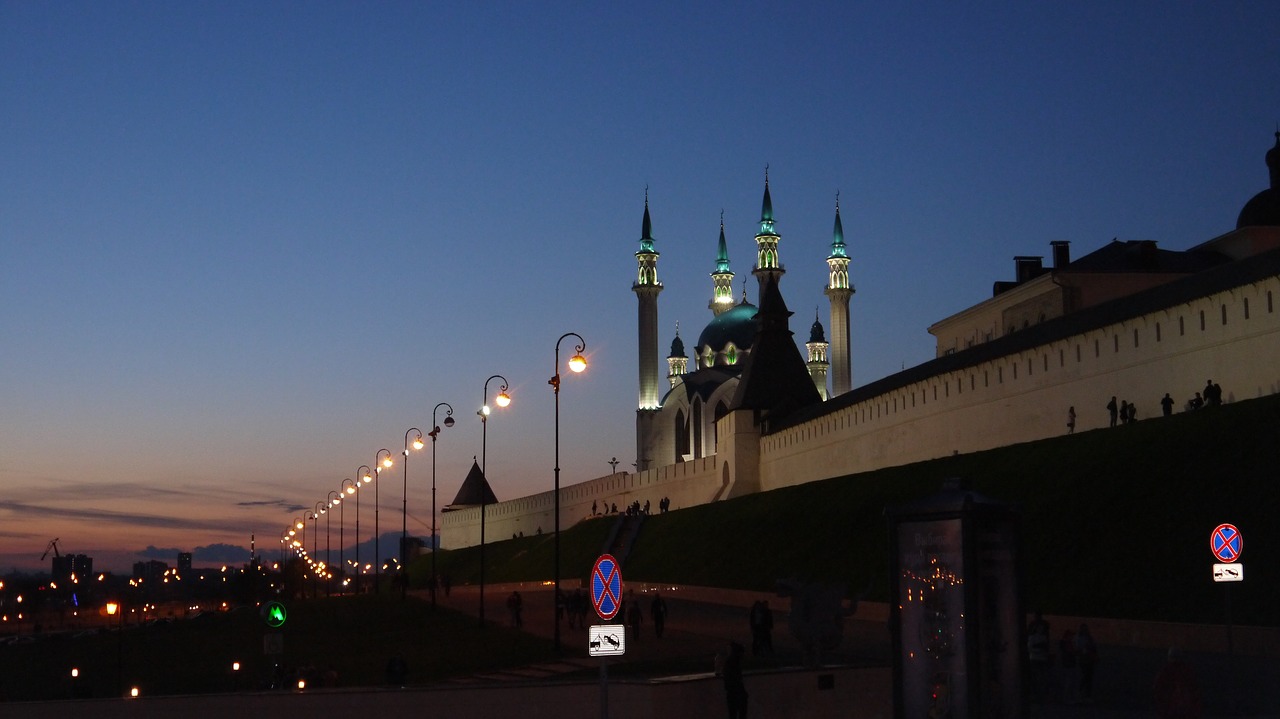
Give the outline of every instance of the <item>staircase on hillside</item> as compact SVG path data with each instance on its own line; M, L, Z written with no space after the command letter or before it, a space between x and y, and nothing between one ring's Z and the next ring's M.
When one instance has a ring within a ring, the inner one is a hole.
M625 566L626 560L639 533L646 515L642 514L629 515L623 514L618 516L603 547L602 552L612 555L620 565Z

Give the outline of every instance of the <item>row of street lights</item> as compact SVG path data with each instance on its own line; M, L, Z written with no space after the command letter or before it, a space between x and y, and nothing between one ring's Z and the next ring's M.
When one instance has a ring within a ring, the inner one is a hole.
M380 532L378 490L375 480L384 469L390 469L394 464L391 451L384 448L375 453L374 469L365 464L357 468L356 479L344 479L339 489L328 493L325 500L317 503L308 516L295 520L281 536L282 548L289 547L308 563L317 574L324 573L327 581L333 577L330 564L329 521L326 516L326 561L318 563L307 552L305 545L305 519L311 519L318 523L318 518L336 506L340 508L340 565L345 568L345 509L342 505L343 496L356 495L356 550L357 592L360 585L360 531L359 490L362 484L374 483L375 499L375 540L374 585L377 592L380 571L379 536ZM566 365L572 372L579 373L586 369L585 341L578 333L568 332L556 341L554 373L549 382L555 395L554 540L554 586L556 598L560 593L559 503L560 495L559 438L560 345L567 338L576 338L575 352ZM431 430L425 434L432 439L432 518L431 522L432 556L430 584L432 607L436 606L437 571L435 545L437 533L436 474L435 444L442 426L454 426L453 407L444 401L433 407ZM494 402L501 408L510 404L508 379L495 373L484 381L481 409L477 412L482 422L481 474L485 474L487 454L487 420L492 411L488 403L490 383L496 379L502 382ZM418 450L424 447L424 433L414 426L406 431L403 455L401 554L407 549L407 466L410 449ZM480 594L479 617L482 626L484 621L485 555L485 507L488 498L482 497L480 501ZM560 623L558 613L555 622L555 648L560 650ZM442 423L437 423L438 413L442 408L446 410ZM318 556L318 535L312 552ZM402 597L407 590L406 580L402 586ZM292 539L299 531L302 537ZM408 564L401 557L402 567Z

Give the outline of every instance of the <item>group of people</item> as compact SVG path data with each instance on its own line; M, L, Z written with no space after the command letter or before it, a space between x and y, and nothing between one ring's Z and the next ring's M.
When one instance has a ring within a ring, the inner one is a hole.
M651 501L647 499L642 503L638 500L634 501L625 508L625 515L630 516L649 515L651 511ZM598 501L593 500L591 511L591 516L597 516L613 514L620 514L616 503L604 502L602 510ZM659 513L666 513L670 507L670 499L664 496L659 502Z
M570 628L586 627L588 622L588 612L590 608L590 601L585 588L579 587L568 593L561 592L556 598L556 613L558 618L567 617L567 623Z
M1061 669L1057 686L1060 701L1065 704L1091 703L1095 672L1098 662L1098 650L1087 624L1082 623L1076 631L1066 630L1058 641L1058 656ZM1168 660L1157 675L1153 687L1153 697L1158 716L1170 719L1198 719L1203 713L1203 702L1194 670L1175 647L1168 651ZM1044 703L1052 699L1054 684L1052 680L1054 673L1049 624L1038 611L1027 628L1027 654L1030 672L1029 681L1032 701Z
M1190 412L1207 406L1212 407L1222 405L1223 389L1210 379L1203 390L1195 393L1194 397L1186 402L1185 409ZM1126 400L1120 400L1117 404L1117 397L1113 395L1106 406L1109 414L1110 427L1114 427L1118 424L1131 424L1135 422L1137 414L1136 403L1131 403ZM1171 416L1176 402L1168 392L1159 401L1164 418ZM1076 422L1076 413L1073 405L1068 409L1067 422L1067 434L1073 434Z
M1222 403L1222 390L1221 386L1215 383L1210 379L1203 390L1196 392L1194 397L1187 402L1187 411L1200 409L1207 406L1212 407L1220 406Z
M1092 701L1093 682L1098 659L1097 648L1087 624L1082 623L1075 632L1068 628L1058 641L1058 653L1061 670L1059 683L1061 700L1064 704L1087 703ZM1029 665L1031 694L1034 701L1047 701L1051 693L1052 681L1052 656L1050 629L1049 624L1038 611L1027 629L1027 653Z
M1136 404L1130 403L1126 400L1121 400L1117 406L1117 397L1113 395L1106 406L1109 413L1110 424L1111 428L1117 426L1117 422L1125 425L1134 423L1136 420Z

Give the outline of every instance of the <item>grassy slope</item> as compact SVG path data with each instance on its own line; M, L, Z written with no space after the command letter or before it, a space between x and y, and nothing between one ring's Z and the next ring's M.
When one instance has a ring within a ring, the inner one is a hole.
M883 508L932 494L947 477L963 477L975 491L1022 507L1028 606L1056 613L1201 622L1223 621L1223 588L1211 582L1210 531L1221 521L1237 524L1245 538L1246 582L1232 589L1234 621L1245 624L1280 625L1280 612L1271 599L1280 595L1280 522L1273 516L1280 504L1280 397L1270 397L1133 425L1078 434L823 481L650 517L623 571L627 579L768 590L779 577L845 583L856 593L866 587L872 600L887 600L887 525ZM551 576L551 538L546 535L492 543L487 549L487 581L537 580ZM605 520L574 526L562 534L562 577L586 575L608 532ZM449 572L457 583L476 580L478 552L474 548L440 553L441 573Z

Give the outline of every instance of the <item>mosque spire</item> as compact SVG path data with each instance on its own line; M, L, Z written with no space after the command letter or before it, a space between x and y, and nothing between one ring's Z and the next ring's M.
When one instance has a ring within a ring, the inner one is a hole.
M765 182L760 223L760 229L755 238L757 246L757 262L753 272L757 279L762 293L768 279L778 282L785 271L779 260L778 247L780 236L776 233L769 185L768 168L766 164L765 173Z
M831 253L826 260L829 271L829 282L824 292L830 300L830 320L831 340L829 350L831 364L830 373L832 397L849 391L852 386L851 363L851 348L849 324L849 300L855 291L849 280L849 258L846 249L840 212L839 195L837 191Z
M713 295L709 307L716 316L733 307L734 303L732 284L734 274L730 269L724 225L724 214L721 210L720 231L717 249L716 268L711 274L713 281Z
M635 253L637 261L637 278L632 288L638 298L638 334L639 410L657 410L659 405L658 312L657 299L663 287L657 276L657 263L659 255L655 248L649 206L648 189L646 186L640 250Z

